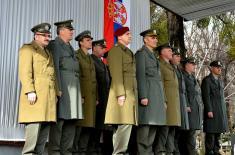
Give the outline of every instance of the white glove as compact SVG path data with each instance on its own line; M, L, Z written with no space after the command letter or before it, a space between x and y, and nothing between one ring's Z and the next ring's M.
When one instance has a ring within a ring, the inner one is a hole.
M37 99L36 93L34 92L29 93L27 95L28 101L29 101L31 105L35 104L36 99Z

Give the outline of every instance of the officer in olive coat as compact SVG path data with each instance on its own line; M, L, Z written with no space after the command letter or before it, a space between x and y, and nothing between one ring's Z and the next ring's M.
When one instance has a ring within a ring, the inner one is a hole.
M185 82L181 68L180 64L181 60L181 54L179 50L177 49L173 49L173 56L171 60L171 64L172 64L176 72L178 78L179 88L180 102L181 120L181 126L178 127L180 128L176 128L175 133L175 146L174 155L180 155L180 150L183 149L184 149L185 144L184 139L181 138L181 135L184 135L185 131L189 129L189 125L187 107L188 103L187 102L187 96Z
M222 67L222 63L219 61L212 61L210 64L210 69L211 73L203 79L201 89L202 87L202 97L204 105L204 114L203 129L205 133L205 141L206 155L219 155L220 144L219 142L220 134L228 131L228 125L226 107L224 95L224 88L222 80L218 77L221 75Z
M105 120L105 124L114 124L116 128L113 134L113 146L114 148L113 155L122 154L126 153L128 144L130 137L132 126L137 124L137 100L136 79L136 75L135 68L136 70L135 58L131 50L127 47L131 40L131 34L128 27L123 27L115 30L115 35L117 38L118 42L109 52L108 56L108 60L111 77L112 78L108 100L106 111Z
M81 96L79 76L80 71L79 70L79 65L78 60L75 55L75 51L69 42L71 41L73 37L74 29L72 25L73 20L68 20L66 21L56 22L55 24L57 27L57 37L49 44L49 48L52 50L58 82L59 89L61 96L58 103L58 110L57 114L58 118L57 123L52 126L50 133L49 144L48 151L50 155L61 153L62 154L71 154L71 150L73 143L74 135L75 137L76 121L79 119L83 119L83 113L81 100Z
M78 153L86 153L88 149L88 144L90 137L90 136L93 131L94 126L95 128L96 112L96 105L98 104L97 97L97 88L96 75L95 66L91 56L88 52L92 47L92 41L93 39L90 31L86 30L77 35L75 39L78 42L79 48L76 52L76 56L79 60L80 72L81 94L84 101L84 119L79 121L77 125L82 127L79 140L75 145L77 145Z
M34 39L30 44L25 44L20 48L19 53L19 78L22 85L20 98L19 109L19 114L18 118L20 123L26 124L25 133L25 143L22 152L23 155L36 154L43 154L45 145L47 140L50 128L50 122L56 122L56 108L57 96L59 93L57 87L56 76L54 68L53 58L50 52L46 47L49 43L51 36L50 29L51 25L47 23L43 23L33 27L31 30L34 34Z
M175 70L173 67L170 63L173 54L171 46L167 43L157 47L156 51L157 50L158 50L160 58L160 66L162 81L163 81L164 91L166 97L167 111L166 110L167 116L167 126L169 127L165 127L165 131L164 136L168 138L162 139L163 147L165 144L166 148L160 148L158 145L155 149L157 153L167 152L167 154L172 154L174 150L174 141L175 129L176 127L181 125L180 101L179 96L179 88L177 75Z
M166 125L166 111L165 98L161 76L159 61L155 56L153 50L157 45L157 35L156 30L149 29L140 33L143 38L144 44L142 48L137 51L135 55L136 59L136 69L137 83L139 104L138 109L139 113L138 118L139 125L137 128L137 147L139 155L148 155L153 154L152 145L155 138L156 132L160 132L161 126Z
M201 90L199 84L194 75L195 69L196 64L194 58L190 57L189 57L182 61L183 69L184 69L183 74L185 81L187 97L188 102L187 108L189 120L189 130L185 132L185 138L184 138L186 145L187 151L187 155L195 155L197 154L196 147L196 130L201 130L202 126L202 105Z

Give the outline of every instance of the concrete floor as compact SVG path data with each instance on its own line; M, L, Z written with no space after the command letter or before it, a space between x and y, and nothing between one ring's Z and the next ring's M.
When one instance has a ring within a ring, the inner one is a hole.
M0 155L21 155L22 147L16 146L4 145L0 145ZM48 155L46 151L44 154L44 155Z

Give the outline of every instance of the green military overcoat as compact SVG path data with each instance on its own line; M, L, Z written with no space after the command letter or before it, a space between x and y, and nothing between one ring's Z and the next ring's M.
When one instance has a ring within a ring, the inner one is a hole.
M108 56L108 60L111 77L111 85L108 100L105 119L105 123L108 124L137 124L137 91L136 84L135 59L133 54L131 50L123 45L118 43L111 49ZM124 95L126 99L123 106L119 106L117 98L120 96L123 96Z
M162 79L164 87L165 97L166 95L167 113L167 125L172 126L179 126L181 125L181 121L180 106L179 91L178 80L177 75L172 65L164 60L160 58L160 67Z
M207 133L223 133L228 131L228 127L227 112L224 94L224 87L223 83L221 79L215 79L215 78L212 73L211 73L203 79L201 88L202 92L202 96L204 107L204 116L203 127L203 131ZM208 112L213 112L213 118L209 118L208 116Z
M84 107L84 118L83 120L79 120L78 125L84 127L95 127L96 113L96 100L98 100L97 95L97 89L96 74L94 62L89 54L86 55L82 50L83 49L79 49L78 51L77 49L76 55L79 61L80 71L80 77L81 93L82 97L84 100L83 109Z
M58 89L57 86L53 60L51 53L46 49L41 48L34 40L30 43L22 46L19 52L19 78L22 85L20 97L19 110L19 116L18 118L20 123L41 122L56 122L56 106ZM27 93L31 92L36 92L37 98L35 104L31 105L30 104L27 98Z
M185 80L186 90L188 103L187 107L189 107L191 108L191 112L188 112L189 124L189 129L192 130L200 130L202 127L202 122L203 118L202 111L203 110L202 101L201 90L198 82L193 74L190 74L185 71L182 72Z
M56 37L55 40L51 41L48 47L52 52L53 57L55 66L55 69L57 77L58 83L58 87L62 94L59 101L57 105L57 115L58 119L63 119L67 120L74 119L83 119L83 112L81 100L80 82L79 77L79 63L75 55L75 52L73 48L70 44L65 43L60 37Z
M163 84L162 82L160 69L159 60L155 58L154 53L149 50L146 46L144 46L135 54L136 62L136 68L138 95L139 103L138 110L139 114L138 119L139 124L146 125L166 125L166 114L165 97L163 89ZM140 102L142 98L147 98L148 100L148 105L146 106L142 105Z
M175 69L178 79L179 89L180 104L181 116L181 124L180 129L184 130L188 130L189 128L189 122L187 109L186 109L188 104L187 95L186 87L185 84L185 80L183 74L181 70L178 66L175 66L173 65Z

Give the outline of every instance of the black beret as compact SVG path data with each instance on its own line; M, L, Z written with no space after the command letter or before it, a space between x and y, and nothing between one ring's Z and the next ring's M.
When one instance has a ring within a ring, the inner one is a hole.
M92 42L92 46L98 46L96 45L101 46L105 48L106 48L106 41L103 39L99 40L97 40Z
M214 60L216 61L212 61L210 64L211 67L222 67L222 63L220 61Z
M50 31L51 25L48 23L43 23L36 25L30 30L34 33L38 32L41 33L50 33Z
M57 28L63 27L67 28L71 30L74 30L74 27L72 25L73 20L67 20L65 21L60 21L53 24L56 26L57 26Z
M93 41L92 35L91 37L91 32L87 30L85 31L84 31L77 35L75 38L76 41L80 41L84 38L91 38Z
M146 30L140 33L140 36L144 36L142 37L149 36L157 36L158 34L156 30L152 29L147 29L149 30Z

